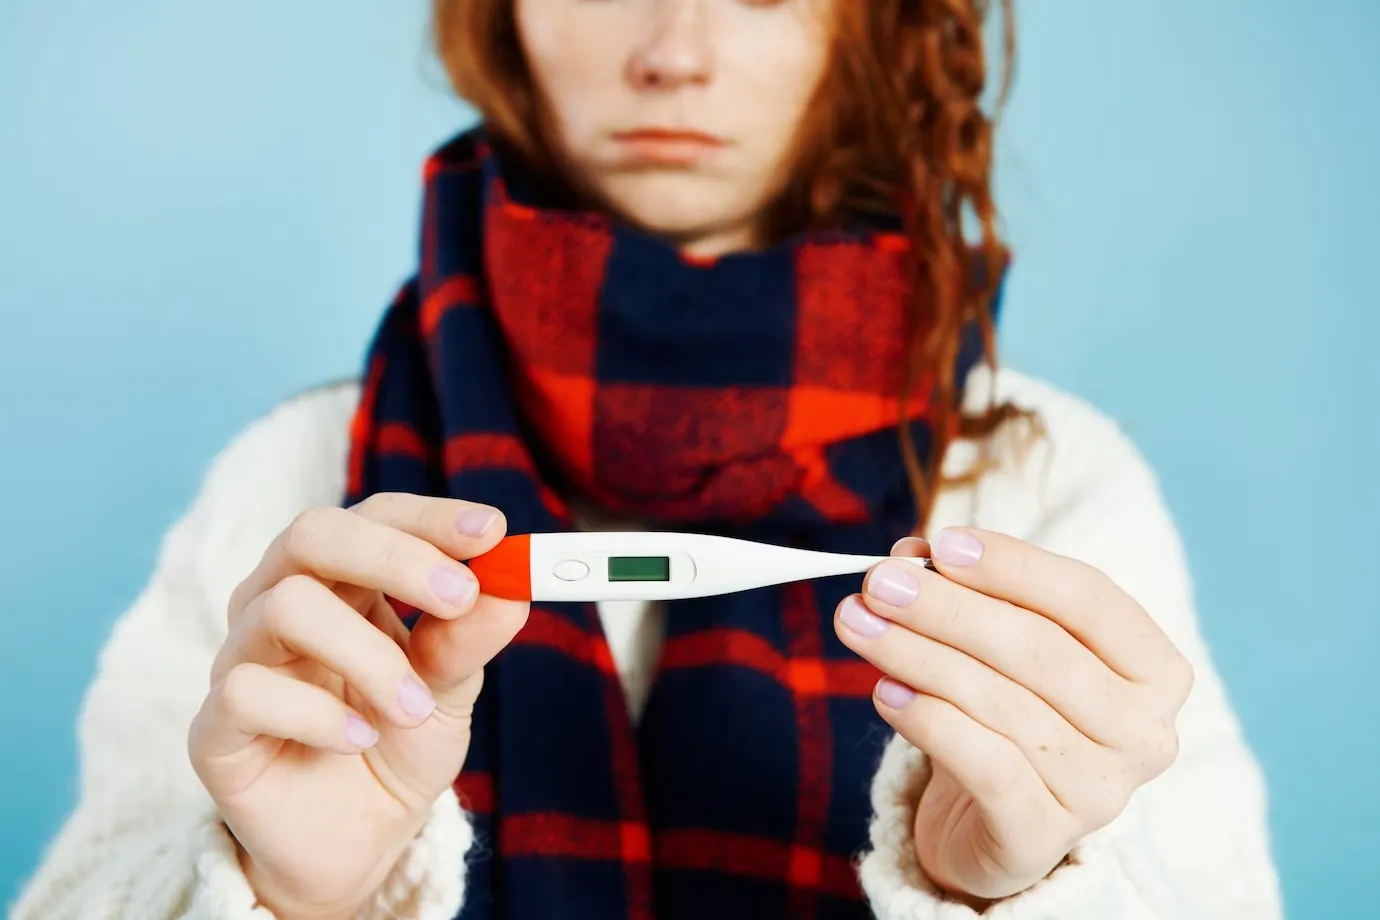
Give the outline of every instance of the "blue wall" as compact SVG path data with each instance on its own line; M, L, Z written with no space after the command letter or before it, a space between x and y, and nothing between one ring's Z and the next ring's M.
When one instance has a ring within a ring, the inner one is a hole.
M1022 6L1023 50L1002 164L1002 194L1019 254L1003 338L1005 359L1084 394L1121 420L1157 465L1195 561L1206 631L1272 782L1277 847L1292 916L1353 915L1374 898L1380 745L1373 709L1380 696L1380 606L1370 588L1380 497L1375 481L1378 305L1366 266L1376 259L1380 7L1368 0L1117 3L1068 0ZM6 0L0 4L0 337L0 586L7 639L0 647L0 829L0 898L10 898L74 799L75 712L106 630L148 573L160 534L189 499L210 456L242 425L292 391L354 370L369 330L411 258L419 165L424 152L468 116L446 96L424 46L424 2Z

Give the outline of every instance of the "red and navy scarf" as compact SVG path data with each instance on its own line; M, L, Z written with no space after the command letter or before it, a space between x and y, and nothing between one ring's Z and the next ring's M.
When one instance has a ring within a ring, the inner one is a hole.
M476 130L452 141L427 162L420 268L387 313L371 349L351 450L347 503L384 490L477 500L503 509L512 534L572 529L571 498L659 529L685 529L843 553L883 553L918 523L896 433L906 337L904 238L880 229L802 235L765 250L693 263L667 244L597 213L556 204ZM879 674L837 641L831 621L835 605L861 583L853 576L665 605L666 638L641 720L633 725L595 605L539 604L514 642L491 663L475 714L473 741L456 789L477 826L461 916L467 920L672 920L867 917L854 863L867 843L870 784L889 733L869 698ZM974 336L959 367L960 379L981 355ZM919 412L912 425L923 456L928 424Z

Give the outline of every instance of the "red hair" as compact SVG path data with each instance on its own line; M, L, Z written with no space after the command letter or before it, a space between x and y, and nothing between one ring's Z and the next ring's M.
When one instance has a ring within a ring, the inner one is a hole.
M933 380L934 433L928 467L921 463L907 425L898 426L920 520L929 518L946 449L956 436L987 437L1006 419L1024 414L1012 406L992 403L977 416L963 416L953 371L966 329L977 323L984 338L988 362L994 362L995 342L989 307L1009 256L996 228L996 210L991 192L994 119L981 106L989 82L983 35L989 12L989 0L835 0L832 61L800 129L792 178L767 217L772 236L829 225L845 212L895 213L900 204L909 242L911 347L905 397L924 379ZM511 0L433 0L434 41L455 91L479 110L489 130L540 169L557 170L548 122L525 62ZM1014 55L1012 0L1000 0L1003 16L1003 58L1007 75ZM964 236L964 220L974 220L980 238L971 244Z

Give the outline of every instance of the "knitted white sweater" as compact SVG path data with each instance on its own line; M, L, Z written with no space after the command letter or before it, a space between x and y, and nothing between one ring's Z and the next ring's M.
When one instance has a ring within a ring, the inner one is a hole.
M232 842L187 761L185 733L206 691L211 661L224 636L227 597L276 534L304 508L340 501L349 419L358 390L350 383L311 392L286 404L245 430L216 461L190 511L170 530L149 585L116 625L84 703L79 729L82 767L79 802L14 909L15 920L74 918L268 920L242 875ZM1000 464L971 487L954 488L937 503L932 530L958 522L1003 531L1101 567L1150 610L1196 667L1196 687L1180 718L1181 754L1175 766L1139 792L1119 820L1082 842L1070 861L1037 886L992 908L986 916L1010 920L1275 919L1283 913L1268 842L1264 785L1199 634L1187 566L1152 474L1115 425L1082 403L1041 383L1004 370L995 379L1000 393L1038 412L1047 430L1043 441L1023 455L998 442ZM861 882L881 920L957 920L973 911L938 897L919 872L912 842L913 811L927 777L926 759L901 738L892 739L874 781L870 850L860 860ZM464 899L464 861L473 833L453 794L446 794L365 915L413 920L450 920ZM602 614L633 709L637 710L658 640L655 608L605 606ZM973 445L959 444L945 462L952 473L974 460ZM984 399L993 378L979 370L969 388L974 402Z

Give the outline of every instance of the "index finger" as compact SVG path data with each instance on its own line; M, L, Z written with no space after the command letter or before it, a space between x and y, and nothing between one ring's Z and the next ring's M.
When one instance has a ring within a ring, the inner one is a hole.
M396 492L381 492L369 497L349 509L365 517L425 540L455 559L466 560L487 552L495 546L506 533L506 521L501 511L491 506L463 500Z
M975 528L956 527L943 530L932 542L931 559L937 570L949 579L991 597L1003 600L1051 619L1123 677L1136 682L1149 682L1171 672L1179 653L1157 622L1104 572L1077 559L1052 552L1007 535Z
M502 539L507 524L499 510L467 501L401 493L379 493L348 509L322 508L305 512L273 542L254 571L234 590L228 610L232 620L257 596L292 574L311 574L332 586L343 583L382 591L417 608L443 617L456 615L452 602L439 607L427 588L427 570L442 577L447 588L466 588L475 580L467 568L455 562L486 552ZM470 601L458 598L459 606L467 608Z

